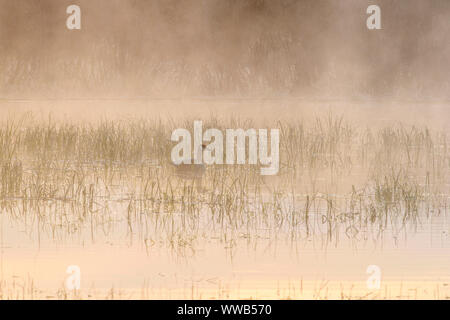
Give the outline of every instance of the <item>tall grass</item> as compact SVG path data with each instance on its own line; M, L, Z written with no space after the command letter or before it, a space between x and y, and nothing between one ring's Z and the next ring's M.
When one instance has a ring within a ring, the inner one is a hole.
M417 220L421 215L438 214L446 210L450 164L446 133L405 125L391 126L376 130L359 127L331 114L311 122L293 119L289 122L265 123L265 127L278 127L281 133L281 167L278 177L261 177L257 167L248 165L237 166L217 165L209 166L203 178L204 191L195 188L194 182L177 176L170 161L170 152L173 144L169 139L172 130L178 127L191 127L193 122L153 119L112 121L104 120L91 124L79 124L51 120L37 121L31 116L5 119L0 126L0 202L3 214L7 213L41 235L60 240L72 235L84 235L91 238L116 236L118 232L126 237L138 236L146 246L161 242L173 248L194 248L201 238L218 239L232 245L236 239L243 238L255 241L259 238L287 237L293 239L323 235L330 241L336 239L337 233L344 228L349 238L368 226L378 226L380 230L395 225L394 221L405 223ZM238 118L220 119L204 119L204 126L217 128L238 127L249 128L255 126L252 121Z

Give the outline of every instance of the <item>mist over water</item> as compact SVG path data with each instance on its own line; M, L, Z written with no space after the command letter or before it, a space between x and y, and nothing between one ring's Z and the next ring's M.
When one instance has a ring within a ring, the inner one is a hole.
M427 100L439 101L449 99L449 33L450 3L445 0L375 1L381 8L382 30L367 30L366 25L366 9L373 1L345 1L317 0L303 1L231 0L145 1L141 0L119 1L115 0L77 1L82 10L82 29L74 31L66 28L66 8L74 1L46 0L26 1L0 0L0 94L4 97L56 97L60 98L93 97L144 96L152 98L183 97L241 97L273 98L298 97L316 99L353 99L357 98L378 99Z

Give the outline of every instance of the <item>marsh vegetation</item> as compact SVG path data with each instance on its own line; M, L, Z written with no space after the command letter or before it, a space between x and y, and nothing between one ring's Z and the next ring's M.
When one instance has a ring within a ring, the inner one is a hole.
M191 119L178 120L158 118L146 119L101 120L83 124L53 119L37 120L31 113L2 119L0 126L0 201L2 221L2 243L15 241L7 238L6 228L15 228L35 246L81 244L85 246L108 243L142 248L142 256L154 250L164 250L177 259L191 260L208 245L225 248L232 260L234 250L244 249L256 252L260 246L276 255L277 247L289 247L291 254L308 242L321 250L346 242L361 248L366 243L397 241L399 236L413 234L431 219L444 219L448 213L450 160L449 133L423 127L399 124L376 128L360 126L332 113L312 120L292 119L288 121L258 124L263 127L280 129L280 171L276 177L262 176L257 165L211 165L206 167L201 190L195 188L194 181L178 176L169 157L174 144L169 138L173 128L193 126ZM202 120L205 128L253 128L256 124L250 119L211 117ZM6 298L10 289L2 282L0 296ZM447 232L445 243L449 242L447 224L441 232Z

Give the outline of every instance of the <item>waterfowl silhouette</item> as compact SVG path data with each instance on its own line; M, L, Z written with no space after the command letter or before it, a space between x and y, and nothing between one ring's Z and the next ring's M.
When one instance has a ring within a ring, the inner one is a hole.
M198 164L192 163L194 164L183 164L175 165L175 175L180 178L190 180L196 185L198 191L200 191L202 186L202 177L206 171L206 167L204 163ZM198 150L197 154L194 155L194 159L201 159L203 151L206 149L206 145L202 143L202 148Z

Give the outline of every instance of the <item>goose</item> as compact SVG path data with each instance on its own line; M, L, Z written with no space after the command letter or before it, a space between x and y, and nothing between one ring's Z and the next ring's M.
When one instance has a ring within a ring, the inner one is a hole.
M200 191L202 187L202 178L206 170L206 167L204 163L199 164L183 164L175 165L175 175L180 178L188 180L192 180L196 186L198 191ZM198 154L194 155L194 159L198 159L201 158L201 153L208 147L204 144L202 144L202 148L199 150Z

